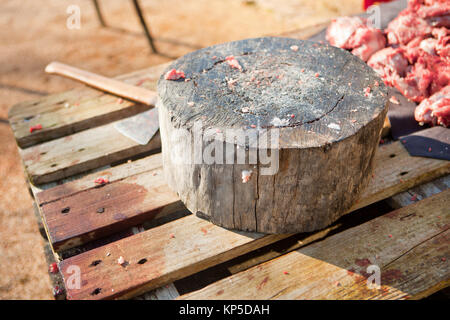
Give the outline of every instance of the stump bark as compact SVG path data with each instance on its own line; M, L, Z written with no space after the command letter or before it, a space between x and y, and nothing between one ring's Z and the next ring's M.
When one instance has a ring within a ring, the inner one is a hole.
M158 84L158 102L164 173L168 184L176 192L190 211L218 225L232 229L270 233L308 232L326 227L345 213L355 202L371 177L374 158L387 109L387 90L382 81L364 62L344 50L317 43L286 38L268 37L238 41L209 47L189 54L175 61L167 70L174 68L185 73L187 79L165 80L163 73Z

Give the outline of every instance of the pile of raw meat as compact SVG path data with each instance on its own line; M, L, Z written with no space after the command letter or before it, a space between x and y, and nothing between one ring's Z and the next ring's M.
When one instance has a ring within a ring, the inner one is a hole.
M327 31L327 41L332 45L349 50L355 55L368 63L383 79L387 85L398 89L404 96L413 101L419 103L415 111L415 119L420 123L427 123L434 125L450 126L450 0L409 0L407 8L400 13L388 26L384 31L368 26L367 20L357 17L343 17L333 20Z

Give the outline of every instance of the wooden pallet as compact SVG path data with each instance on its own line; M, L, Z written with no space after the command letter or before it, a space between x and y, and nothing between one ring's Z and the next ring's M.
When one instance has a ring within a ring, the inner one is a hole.
M449 259L450 193L450 162L410 156L399 141L380 145L377 155L373 180L357 204L341 219L327 228L313 233L292 235L267 235L232 231L216 226L189 213L165 183L162 173L159 135L143 147L124 137L113 128L113 122L142 111L148 108L86 87L15 105L9 115L34 200L41 231L46 236L47 260L58 262L61 274L51 276L55 283L64 288L67 299L113 299L117 298L172 299L183 293L182 298L271 299L275 298L364 299L378 298L399 299L424 297L448 285L450 277ZM119 77L123 81L155 90L156 81L166 64ZM371 264L377 264L381 270L382 288L369 290L366 285L367 272L366 267ZM306 38L324 27L320 25L294 33L290 37ZM73 265L81 271L81 289L73 288ZM101 176L110 182L99 187L93 181ZM44 129L30 133L29 126L41 123ZM387 199L395 210L379 203ZM121 256L126 261L122 266L117 263Z

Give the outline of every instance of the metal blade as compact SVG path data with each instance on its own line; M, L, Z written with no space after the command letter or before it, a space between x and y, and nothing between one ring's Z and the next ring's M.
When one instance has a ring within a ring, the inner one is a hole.
M155 106L154 108L117 122L114 125L115 129L117 129L120 133L129 138L142 145L147 144L154 135L159 129L158 112L157 108Z

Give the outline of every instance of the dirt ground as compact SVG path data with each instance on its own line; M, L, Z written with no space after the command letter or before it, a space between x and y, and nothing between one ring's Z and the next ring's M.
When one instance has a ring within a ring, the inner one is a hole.
M88 0L2 0L0 6L0 62L0 177L0 299L52 299L51 290L40 236L33 212L31 198L27 190L17 148L7 121L7 113L10 107L16 103L69 89L79 85L71 81L44 74L44 66L54 59L109 76L118 75L161 63L202 47L228 41L289 31L322 22L339 15L351 14L360 12L362 0L257 0L253 1L231 0L140 0L160 54L150 54L148 45L139 24L131 1L119 0L99 0L108 28L100 27L92 2ZM81 15L81 29L67 29L66 22L69 15L66 11L70 5L79 6Z

